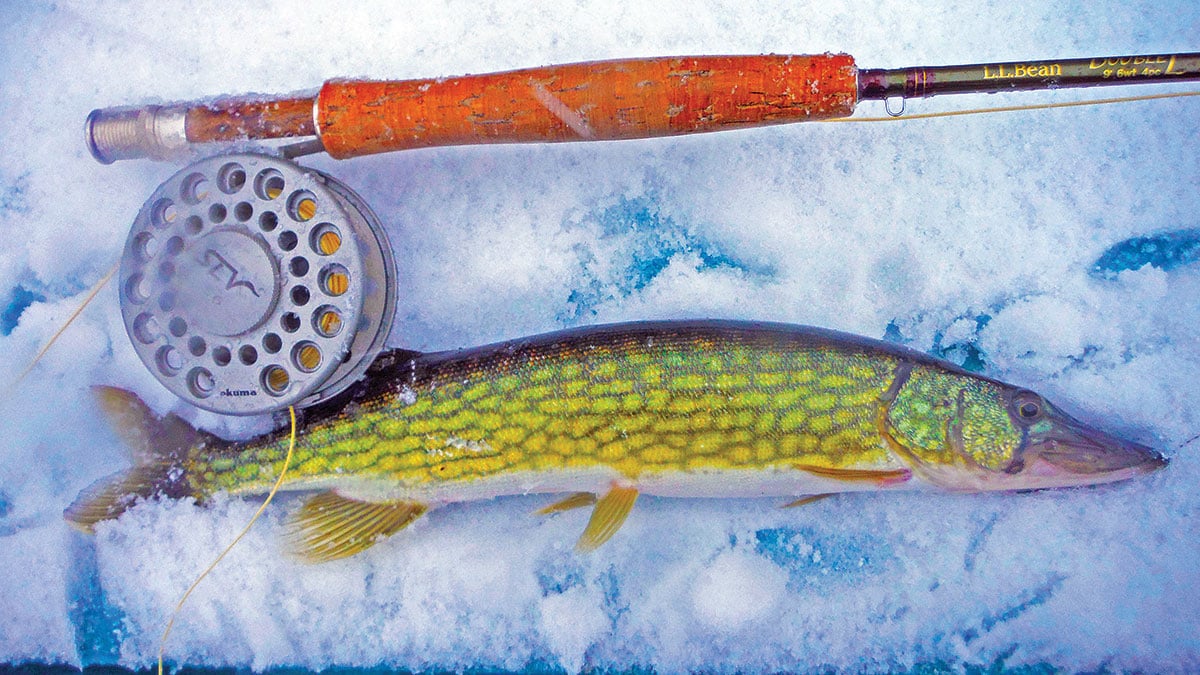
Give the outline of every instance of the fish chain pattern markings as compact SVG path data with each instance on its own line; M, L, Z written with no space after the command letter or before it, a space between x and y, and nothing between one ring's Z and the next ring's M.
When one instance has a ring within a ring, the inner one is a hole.
M293 481L349 474L386 479L413 486L466 481L500 473L608 466L631 478L650 473L678 470L765 468L797 461L816 466L892 466L896 462L880 436L877 422L881 396L893 382L897 357L818 345L764 345L689 335L649 341L639 335L598 344L551 343L526 350L434 362L410 383L415 396L391 395L364 402L355 413L308 428L297 443ZM225 489L246 492L275 472L283 447L276 441L213 458L192 458L203 476L200 493Z

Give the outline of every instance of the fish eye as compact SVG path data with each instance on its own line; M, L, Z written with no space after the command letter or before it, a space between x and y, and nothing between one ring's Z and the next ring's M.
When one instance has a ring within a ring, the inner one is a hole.
M1037 421L1043 416L1045 405L1041 397L1031 391L1023 390L1014 395L1011 405L1016 414L1017 419L1023 423L1032 423Z

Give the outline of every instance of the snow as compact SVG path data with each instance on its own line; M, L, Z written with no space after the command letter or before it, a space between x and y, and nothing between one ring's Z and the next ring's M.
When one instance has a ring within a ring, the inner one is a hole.
M540 499L508 498L443 508L358 557L314 567L292 560L278 546L288 499L274 506L187 602L166 647L168 662L195 666L535 670L874 671L1044 664L1066 670L1182 672L1200 669L1200 492L1200 302L1200 178L1200 97L1088 107L883 123L803 124L671 139L606 143L429 149L344 161L314 156L303 161L352 185L382 217L394 247L402 288L391 345L423 350L467 346L569 326L624 320L719 316L812 324L901 341L1041 392L1084 417L1163 449L1173 461L1164 472L1112 487L1015 495L851 495L788 510L773 501L641 499L618 536L592 555L572 551L587 511L535 519ZM173 410L219 435L263 428L185 408L142 368L124 333L113 285L107 287L22 382L18 375L115 262L140 203L179 166L145 162L95 163L82 142L81 123L93 107L204 98L224 93L308 91L333 77L429 77L595 59L675 54L848 52L865 68L1196 50L1200 7L1194 2L924 3L919 11L903 0L618 3L606 2L223 3L63 2L0 5L0 232L9 248L0 258L2 425L0 453L0 662L150 665L180 594L249 520L258 503L225 497L201 508L188 501L146 503L88 537L70 530L59 515L80 489L130 461L89 396L95 383L133 388L158 412ZM908 102L908 113L1189 89L1157 86L945 98ZM858 115L882 116L882 104L863 103Z

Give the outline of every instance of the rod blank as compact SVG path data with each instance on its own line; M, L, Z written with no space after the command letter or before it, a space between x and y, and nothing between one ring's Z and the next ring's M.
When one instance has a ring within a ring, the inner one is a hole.
M959 66L915 67L891 70L865 69L859 71L859 93L862 100L880 100L893 97L922 98L936 95L962 93L994 93L1008 91L1194 81L1200 78L1200 54L1156 55L981 64Z

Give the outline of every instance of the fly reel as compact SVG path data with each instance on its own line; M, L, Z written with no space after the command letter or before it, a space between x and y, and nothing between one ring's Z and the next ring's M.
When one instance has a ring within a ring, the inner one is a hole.
M125 246L119 278L120 301L125 327L141 360L166 388L190 403L213 412L236 415L267 413L291 405L310 405L337 394L359 378L385 344L396 309L395 266L390 246L376 216L357 194L332 177L284 159L258 154L229 154L204 159L184 168L158 187L139 212Z

